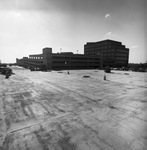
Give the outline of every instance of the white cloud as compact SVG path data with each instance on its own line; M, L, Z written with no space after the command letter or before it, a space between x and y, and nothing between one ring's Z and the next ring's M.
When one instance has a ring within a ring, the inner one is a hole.
M106 14L105 17L106 18L110 17L110 14Z
M131 46L131 48L138 48L140 46Z
M106 35L107 36L111 35L113 33L111 32L107 32Z
M112 38L117 40L119 37L119 35L118 34L111 31L107 32L106 32L103 37L106 39L107 38Z

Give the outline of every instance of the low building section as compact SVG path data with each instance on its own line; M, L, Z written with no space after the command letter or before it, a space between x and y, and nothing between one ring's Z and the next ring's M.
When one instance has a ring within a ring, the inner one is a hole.
M117 67L121 67L128 66L129 56L129 49L124 46L126 45L122 45L122 43L117 41L109 40L102 40L104 41L94 42L89 42L84 45L84 54L90 56L101 55L103 58L103 64L104 66Z
M29 68L33 70L53 70L70 69L93 69L101 67L101 63L102 64L100 56L91 56L80 54L74 54L71 52L53 53L52 52L52 48L44 48L42 54L34 55L29 55L29 59L28 57L24 57L21 59L16 59L16 61L17 65L22 66L26 68Z

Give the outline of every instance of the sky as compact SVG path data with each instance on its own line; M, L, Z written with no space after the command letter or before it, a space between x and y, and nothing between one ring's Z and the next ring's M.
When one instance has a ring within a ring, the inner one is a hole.
M38 54L42 53L42 49L46 47L51 47L53 52L53 53L60 52L65 52L70 51L74 53L84 53L84 45L88 42L95 42L107 39L121 41L123 45L130 49L129 54L129 63L143 63L147 61L147 52L145 42L146 36L145 32L145 27L147 24L145 20L146 0L0 0L0 59L2 63L15 63L17 58L27 57L31 54Z

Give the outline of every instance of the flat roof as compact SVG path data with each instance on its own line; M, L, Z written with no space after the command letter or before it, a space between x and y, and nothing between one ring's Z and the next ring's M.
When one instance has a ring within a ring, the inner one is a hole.
M108 39L104 40L95 42L87 42L87 44L91 44L102 43L108 41L118 43L122 44L121 43L123 42L113 40Z

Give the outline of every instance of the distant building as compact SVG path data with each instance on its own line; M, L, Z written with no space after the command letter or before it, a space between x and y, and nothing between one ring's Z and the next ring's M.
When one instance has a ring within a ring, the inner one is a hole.
M52 48L44 48L42 54L29 55L29 59L28 57L24 57L21 59L16 59L16 61L17 65L32 69L36 69L43 70L47 69L48 70L53 70L70 69L93 69L101 67L101 61L100 56L94 56L79 54L74 54L71 52L53 53L52 52Z
M96 42L88 42L88 43L84 45L84 54L87 56L92 56L101 55L101 56L103 59L103 66L117 67L121 67L126 66L128 65L129 57L129 49L124 46L126 45L122 45L122 43L117 41L109 40L110 39Z

